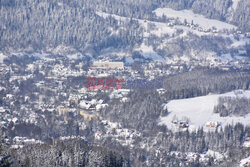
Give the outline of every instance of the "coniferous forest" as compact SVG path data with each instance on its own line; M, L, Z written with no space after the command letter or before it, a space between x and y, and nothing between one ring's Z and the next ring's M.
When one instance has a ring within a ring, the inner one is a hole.
M146 166L175 167L250 167L250 0L76 0L0 0L0 167L59 167L63 166L90 167L142 167ZM88 88L88 77L93 79L94 89Z

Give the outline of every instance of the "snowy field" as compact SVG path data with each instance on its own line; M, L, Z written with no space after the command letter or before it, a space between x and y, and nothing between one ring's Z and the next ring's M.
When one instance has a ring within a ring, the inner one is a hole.
M191 23L193 19L193 23L195 24L198 24L199 26L200 27L204 29L211 29L214 27L218 29L218 30L229 29L236 29L237 27L233 25L220 21L212 19L205 18L204 16L198 14L194 14L191 10L185 10L177 11L170 8L159 8L154 11L154 14L155 12L156 16L161 17L164 15L167 17L172 18L177 18L177 17L183 22L186 18L187 23Z
M219 122L223 127L227 125L228 124L234 124L238 122L240 122L245 125L250 125L250 114L244 117L229 116L227 117L220 117L219 114L213 113L213 108L217 105L218 99L218 98L223 96L228 97L243 97L250 98L250 91L249 91L237 90L239 91L235 91L223 94L213 94L205 96L198 97L192 98L187 99L173 100L166 104L165 105L164 107L168 107L169 115L165 117L161 117L159 121L159 124L164 125L173 130L177 130L175 124L171 123L174 117L176 117L180 120L182 120L182 118L187 117L190 121L189 126L189 130L195 130L200 127L204 127L204 130L211 130L207 128L206 129L205 124L208 122Z

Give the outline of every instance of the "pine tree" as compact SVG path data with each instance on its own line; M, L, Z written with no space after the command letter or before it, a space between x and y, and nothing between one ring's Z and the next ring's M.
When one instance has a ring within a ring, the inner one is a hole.
M9 167L11 164L10 160L10 156L6 156L3 154L2 143L2 134L0 129L0 167Z

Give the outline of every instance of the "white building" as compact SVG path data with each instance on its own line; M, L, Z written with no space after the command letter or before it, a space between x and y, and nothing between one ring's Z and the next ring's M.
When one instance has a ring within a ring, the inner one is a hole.
M92 68L93 66L93 68L102 69L124 69L124 63L122 62L106 62L98 61L94 61L93 64Z

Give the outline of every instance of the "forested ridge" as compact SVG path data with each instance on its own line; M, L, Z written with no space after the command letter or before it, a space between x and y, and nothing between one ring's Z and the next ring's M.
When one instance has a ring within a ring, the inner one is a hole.
M250 139L250 128L247 121L250 111L250 98L241 97L240 93L247 94L250 89L250 72L249 65L250 48L248 32L250 28L250 0L240 0L235 7L235 0L55 0L0 0L0 155L0 167L18 166L23 167L46 166L94 166L113 167L148 166L177 167L237 166L243 158L249 157L249 146L245 146ZM233 118L245 121L240 122L226 121L202 122L200 127L186 116L174 121L164 120L174 111L167 108L168 102L210 95L218 96L218 102L211 111L220 120ZM159 8L171 8L177 10L190 10L207 18L218 20L238 26L238 29L227 29L219 30L215 28L203 29L196 24L163 15L159 17L152 11ZM88 76L107 76L107 78L123 78L126 82L123 90L88 90L86 80ZM94 69L93 61L118 62L123 63L124 67L117 69L108 68ZM227 92L237 97L220 97ZM207 123L215 126L209 128Z
M170 0L158 0L150 1L146 0L140 1L120 1L115 0L97 1L80 1L76 0L70 1L63 0L59 1L53 1L39 0L33 1L19 0L0 0L0 34L1 50L12 47L18 49L31 47L35 49L43 49L51 47L56 47L61 44L68 46L72 46L82 51L93 48L98 51L100 49L109 45L114 46L118 44L123 47L129 46L133 47L135 44L139 44L141 38L140 31L135 23L126 26L127 28L115 35L111 35L110 27L115 30L119 24L112 18L106 20L97 16L95 12L102 11L132 18L136 18L154 20L155 18L152 11L158 7L171 7L175 9L193 9L195 12L203 14L210 18L214 18L225 21L233 20L232 22L238 25L245 30L249 29L249 25L247 20L249 20L249 2L245 0L240 1L237 10L232 12L228 9L232 6L232 0L214 1L209 1L191 0L193 1L181 0L176 1Z
M202 70L197 70L167 77L163 82L163 87L167 90L169 90L166 95L171 99L180 98L186 98L199 96L206 95L210 93L223 93L228 92L234 90L241 89L248 90L250 87L250 78L249 71L236 71L232 70L230 71L226 71L215 69L200 69Z

